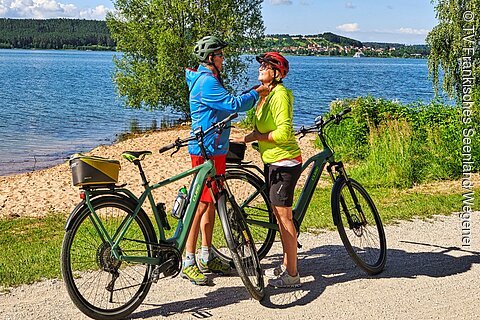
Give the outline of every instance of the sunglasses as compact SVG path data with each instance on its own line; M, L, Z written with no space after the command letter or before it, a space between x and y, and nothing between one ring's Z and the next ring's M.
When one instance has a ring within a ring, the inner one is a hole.
M262 62L259 67L259 70L265 70L272 69L272 66L269 64L265 62Z

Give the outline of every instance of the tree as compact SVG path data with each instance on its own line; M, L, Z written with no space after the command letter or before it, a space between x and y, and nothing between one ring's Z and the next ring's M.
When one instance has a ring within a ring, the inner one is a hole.
M439 76L443 70L442 88L450 97L455 98L461 104L464 91L462 96L462 90L465 86L462 83L462 69L464 78L467 75L465 69L471 69L474 78L473 85L473 97L477 110L479 110L480 96L480 67L478 58L480 54L478 46L480 38L480 0L431 0L435 6L436 16L439 22L427 36L427 42L431 48L428 61L429 67L429 72L436 94L438 94L439 82ZM472 66L469 65L469 61L468 56L472 56ZM469 48L474 48L474 53Z
M123 55L115 60L116 67L114 79L119 95L124 97L127 106L137 108L144 107L152 109L170 107L182 112L189 118L188 91L185 81L185 67L196 67L198 62L193 54L193 48L196 41L207 35L215 35L230 43L225 50L224 81L229 88L245 79L245 72L248 65L240 56L240 48L259 46L263 36L264 28L261 13L261 0L125 0L115 0L115 11L107 14L107 23L113 39L117 41L117 50L122 51Z

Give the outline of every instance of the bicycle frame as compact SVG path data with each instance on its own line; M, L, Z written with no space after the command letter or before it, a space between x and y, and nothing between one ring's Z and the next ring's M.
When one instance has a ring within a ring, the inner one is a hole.
M159 244L169 244L176 247L181 252L184 250L191 225L200 200L200 196L207 178L211 177L215 177L216 173L213 161L209 159L202 164L170 178L164 180L152 185L144 183L145 190L138 199L132 192L125 188L121 187L114 187L110 189L84 189L85 197L85 202L91 212L90 219L103 241L107 242L111 246L113 255L116 259L147 264L156 265L160 264L159 258L143 256L132 256L122 255L118 250L121 242L129 227L142 208L143 203L148 199L154 214L160 237ZM160 216L153 197L152 191L193 174L196 174L190 186L189 199L183 218L179 221L172 238L166 239ZM99 217L95 211L91 202L92 198L100 196L114 195L123 194L137 203L134 213L128 217L122 222L121 226L112 237L109 236Z
M313 162L313 165L310 171L307 179L293 210L293 215L294 221L298 224L297 227L299 227L303 221L319 180L327 163L335 164L333 151L326 145L324 145L324 149L307 160L302 166L302 174ZM266 228L273 229L279 231L278 224L267 222L254 220L247 218L245 219L249 224L256 225ZM263 172L257 166L248 164L243 165L235 164L228 164L227 169L239 169L250 172L255 175L250 169L254 169L258 172ZM259 194L262 190L262 189L255 192L245 199L245 203L249 202ZM328 171L333 180L335 179L330 169ZM240 204L241 208L244 204ZM266 185L262 187L265 189Z

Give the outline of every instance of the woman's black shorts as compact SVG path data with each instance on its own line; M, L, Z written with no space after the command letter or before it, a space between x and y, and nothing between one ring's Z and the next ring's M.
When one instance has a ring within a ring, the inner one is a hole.
M272 205L283 207L291 207L293 203L294 192L296 184L301 174L301 164L292 167L278 166L269 164L265 164L265 172L266 182L269 189L269 197Z

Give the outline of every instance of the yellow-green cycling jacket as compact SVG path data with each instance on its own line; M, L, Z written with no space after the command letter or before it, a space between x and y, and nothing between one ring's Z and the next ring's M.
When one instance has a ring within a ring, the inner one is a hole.
M266 141L259 141L259 147L263 162L267 164L273 163L285 159L294 159L301 155L300 149L296 141L293 129L293 95L291 90L285 88L283 84L278 84L270 93L266 98L266 100L261 109L257 110L254 119L254 124L257 130L262 133L272 132L274 142Z

